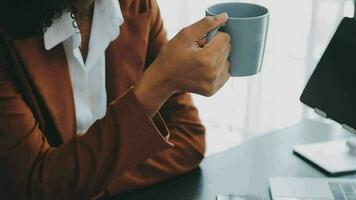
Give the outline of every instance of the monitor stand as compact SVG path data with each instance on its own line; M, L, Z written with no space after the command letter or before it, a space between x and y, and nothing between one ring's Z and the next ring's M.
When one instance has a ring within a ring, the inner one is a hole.
M356 137L352 137L347 140L340 140L325 142L309 144L302 145L298 145L293 147L294 153L305 159L313 164L317 167L325 171L329 175L340 175L342 174L356 172Z
M353 137L347 140L347 145L349 149L349 153L354 156L356 157L356 137Z

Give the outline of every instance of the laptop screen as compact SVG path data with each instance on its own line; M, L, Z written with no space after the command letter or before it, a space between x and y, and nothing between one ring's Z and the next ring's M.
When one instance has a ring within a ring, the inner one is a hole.
M344 18L338 28L326 50L306 86L300 99L305 104L313 108L316 108L326 113L327 117L332 119L341 124L346 124L356 130L356 19Z

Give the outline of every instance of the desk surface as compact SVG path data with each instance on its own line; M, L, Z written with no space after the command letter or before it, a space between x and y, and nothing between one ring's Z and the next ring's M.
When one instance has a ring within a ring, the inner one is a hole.
M277 176L290 177L323 177L327 176L317 169L308 164L292 153L292 146L299 144L303 144L351 137L350 133L338 126L334 126L314 121L309 120L288 128L272 132L260 137L251 140L237 147L221 153L207 157L202 163L200 168L190 173L156 186L140 190L120 196L114 199L136 200L143 199L196 200L215 200L216 194L221 193L250 194L266 196L269 199L268 186L268 181L269 177ZM341 177L356 177L355 173L354 175L346 175Z

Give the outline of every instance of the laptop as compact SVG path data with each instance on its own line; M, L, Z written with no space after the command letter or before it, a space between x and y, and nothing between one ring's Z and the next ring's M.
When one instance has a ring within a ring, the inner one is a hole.
M310 107L323 117L329 118L337 122L352 133L356 133L356 29L356 19L348 18L344 18L340 24L306 86L300 99L304 104ZM271 195L274 200L296 200L300 199L339 200L356 200L356 179L305 178L277 178L270 178L270 187ZM352 172L356 170L356 157L350 156L345 141L332 141L320 143L301 145L294 147L294 152L305 159L311 162L330 174L335 175L341 173Z
M270 190L273 200L356 200L356 179L343 179L321 178L286 178L276 177L270 179Z
M329 118L337 122L350 131L356 133L356 51L356 19L350 18L344 18L340 24L324 53L308 82L300 98L301 102L315 110L319 114L324 117Z
M340 24L306 86L300 98L301 102L310 107L323 117L331 119L342 125L347 130L352 133L356 134L356 19L350 18L344 18ZM341 141L336 141L299 145L294 147L294 153L314 164L330 175L336 175L356 172L356 156L350 153L346 140ZM354 135L352 140L356 139Z

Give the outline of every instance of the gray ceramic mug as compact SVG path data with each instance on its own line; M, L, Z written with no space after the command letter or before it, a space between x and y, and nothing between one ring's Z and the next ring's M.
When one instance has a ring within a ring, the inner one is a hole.
M213 5L206 10L206 16L214 16L224 12L228 14L229 18L225 25L226 26L216 28L207 34L207 40L209 41L216 35L218 31L223 31L230 35L232 48L229 58L230 64L230 74L234 77L256 75L261 69L264 54L269 22L269 13L268 9L262 6L254 4L246 3L230 2L232 3L224 3Z

